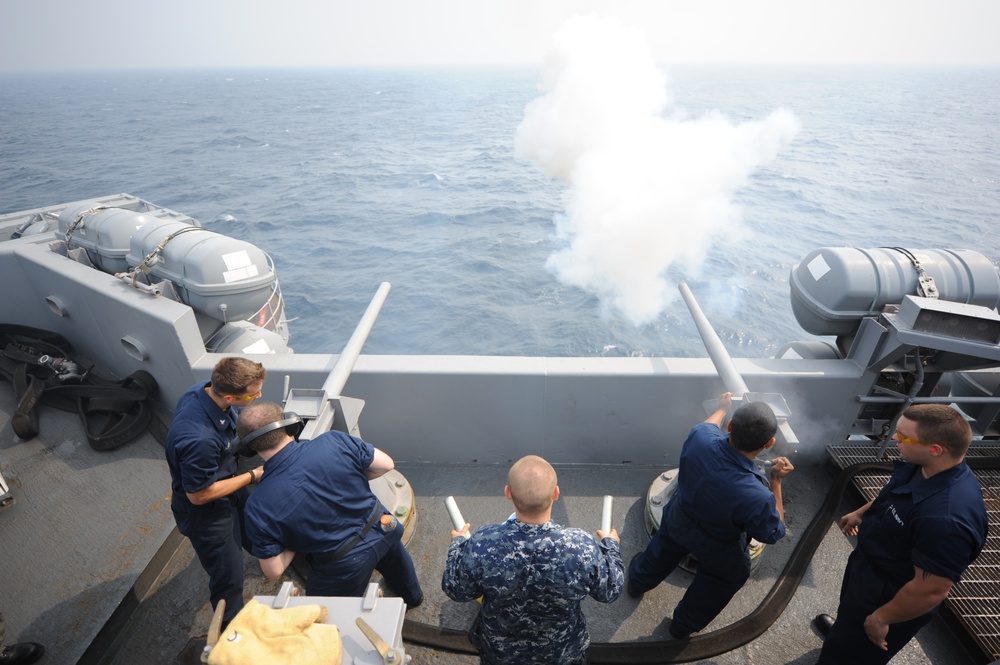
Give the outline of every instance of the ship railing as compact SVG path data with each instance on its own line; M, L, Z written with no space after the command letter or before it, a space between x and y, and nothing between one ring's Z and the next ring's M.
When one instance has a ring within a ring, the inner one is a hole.
M274 262L270 255L265 253L269 268L275 276L268 299L261 308L245 320L257 326L280 334L285 341L289 339L288 321L285 317L284 302Z

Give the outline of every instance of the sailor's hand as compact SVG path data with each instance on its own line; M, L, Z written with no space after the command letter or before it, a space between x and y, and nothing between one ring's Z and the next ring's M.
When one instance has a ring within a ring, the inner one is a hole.
M772 462L770 473L771 478L775 478L780 479L785 477L791 473L794 469L794 467L786 457L776 457Z
M616 529L612 528L610 532L606 533L599 529L596 531L598 538L598 540L602 540L606 537L610 537L617 542L620 542L620 538Z
M889 624L885 623L873 612L864 620L864 629L870 641L884 651L888 651L887 646L886 637L889 630Z
M451 538L454 539L461 536L467 539L470 537L471 524L466 523L461 531L454 529L451 530Z
M858 528L862 521L862 517L856 511L847 514L842 517L839 522L839 527L843 534L850 536L856 536L858 532Z
M724 410L727 414L731 410L733 398L734 396L732 392L727 392L719 395L719 409Z

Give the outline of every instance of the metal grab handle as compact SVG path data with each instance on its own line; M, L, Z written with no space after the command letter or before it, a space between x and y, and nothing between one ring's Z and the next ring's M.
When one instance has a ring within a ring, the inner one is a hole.
M381 657L385 665L392 665L400 662L401 659L398 651L389 647L383 638L361 617L356 617L356 624L373 645Z

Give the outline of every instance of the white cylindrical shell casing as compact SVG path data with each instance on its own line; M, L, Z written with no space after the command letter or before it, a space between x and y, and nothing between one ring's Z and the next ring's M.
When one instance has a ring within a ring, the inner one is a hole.
M611 524L613 501L613 496L609 495L605 495L603 498L603 503L601 523L601 530L606 536L611 530Z
M464 528L466 523L461 513L453 496L448 496L444 502L447 509L455 530L460 531Z

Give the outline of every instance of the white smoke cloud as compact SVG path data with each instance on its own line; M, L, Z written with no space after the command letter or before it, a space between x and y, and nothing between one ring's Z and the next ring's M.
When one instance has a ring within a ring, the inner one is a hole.
M780 109L761 121L735 124L717 111L692 119L672 107L665 74L657 67L641 32L614 19L592 15L570 17L553 39L541 84L542 96L529 103L516 135L516 155L537 162L548 176L564 180L568 186L566 211L556 219L556 234L568 245L550 256L546 265L565 283L591 292L638 325L654 320L675 297L676 288L664 280L665 271L674 264L694 275L710 243L738 231L742 221L740 209L731 202L732 193L745 185L755 169L773 160L801 128L793 113Z

